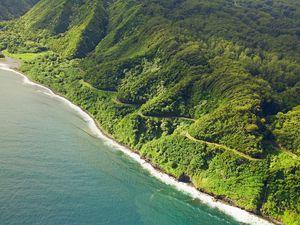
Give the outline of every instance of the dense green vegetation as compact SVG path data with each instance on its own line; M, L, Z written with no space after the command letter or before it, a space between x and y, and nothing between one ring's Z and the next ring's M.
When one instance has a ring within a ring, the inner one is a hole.
M26 12L28 10L35 4L40 0L0 0L0 20L6 20L14 18L20 16Z
M116 0L112 1L98 0L57 0L42 0L32 10L19 20L0 24L0 50L25 62L21 69L34 80L46 85L65 96L91 113L105 131L124 144L128 145L156 166L180 180L193 183L196 187L242 208L291 225L300 224L300 151L300 134L298 129L300 125L300 3L292 0L237 0L233 1L217 0Z
M275 123L274 134L276 137L278 141L282 146L282 147L287 149L291 151L297 155L300 156L300 137L299 133L300 123L300 107L297 107L285 114L281 113L282 112L278 113L276 122Z

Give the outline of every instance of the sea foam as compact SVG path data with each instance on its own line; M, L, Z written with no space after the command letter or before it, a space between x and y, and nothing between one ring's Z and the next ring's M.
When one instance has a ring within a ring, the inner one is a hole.
M102 140L107 144L121 151L136 161L154 177L168 185L175 187L178 190L187 194L193 198L199 200L203 203L213 208L215 208L232 217L239 222L254 225L272 225L274 224L264 219L246 211L241 209L216 200L211 196L207 194L203 193L199 191L195 188L185 183L179 182L174 178L166 174L161 172L156 169L149 163L144 160L137 154L133 152L128 148L121 145L112 139L108 137L97 127L96 123L92 117L78 106L74 104L65 98L55 94L53 91L46 87L39 84L33 82L28 79L28 77L21 73L9 68L6 64L0 63L0 69L14 72L22 77L24 84L39 87L43 93L51 97L58 99L70 107L80 115L84 120L87 124L94 136Z

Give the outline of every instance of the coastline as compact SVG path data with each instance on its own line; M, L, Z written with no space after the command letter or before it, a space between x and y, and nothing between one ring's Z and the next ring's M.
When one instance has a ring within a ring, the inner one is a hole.
M9 62L0 62L0 69L10 71L20 75L23 79L24 84L39 87L43 93L51 97L59 99L61 101L71 108L82 117L87 124L95 138L101 139L105 144L109 145L122 152L137 162L154 177L166 184L172 186L178 190L187 194L193 198L199 200L210 207L215 208L224 213L232 217L239 222L256 225L271 225L277 223L277 221L268 221L268 218L263 218L260 216L237 207L230 204L224 200L217 199L213 196L200 191L190 184L184 183L177 180L173 177L167 174L144 159L135 151L127 146L122 144L117 141L109 134L102 129L100 125L89 112L74 104L63 96L42 85L32 81L24 74L18 71L18 65L21 63L10 58Z

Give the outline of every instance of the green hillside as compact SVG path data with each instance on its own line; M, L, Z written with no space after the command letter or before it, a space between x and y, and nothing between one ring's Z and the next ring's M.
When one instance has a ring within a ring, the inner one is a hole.
M14 18L22 15L31 8L34 4L38 2L40 0L0 0L0 20L6 20Z
M88 111L94 116L104 130L119 141L137 151L154 165L180 180L192 183L199 189L247 210L290 225L300 224L300 145L299 137L300 111L300 2L292 0L146 0L72 0L42 0L20 20L0 25L5 28L0 34L0 47L15 56L37 52L37 57L26 60L21 69L36 81L46 85L68 98Z
M99 42L104 36L106 31L107 17L102 1L86 0L88 1L80 0L59 0L57 1L41 1L28 13L23 18L25 29L31 31L37 30L42 31L43 35L51 36L55 36L55 38L50 38L46 43L54 50L61 53L63 56L74 57L82 57L94 49Z

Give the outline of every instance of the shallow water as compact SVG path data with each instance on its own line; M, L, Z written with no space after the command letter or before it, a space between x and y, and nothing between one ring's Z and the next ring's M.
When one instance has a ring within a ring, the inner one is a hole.
M136 162L104 141L94 137L85 120L75 111L60 100L44 94L39 87L24 85L21 77L12 72L0 70L0 214L0 225L32 225L36 224L47 225L57 225L64 224L71 225L182 225L228 225L242 224L215 209L211 208L165 184L154 178Z

